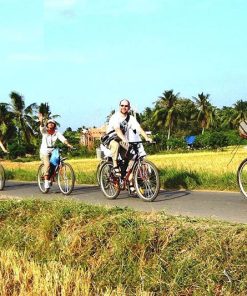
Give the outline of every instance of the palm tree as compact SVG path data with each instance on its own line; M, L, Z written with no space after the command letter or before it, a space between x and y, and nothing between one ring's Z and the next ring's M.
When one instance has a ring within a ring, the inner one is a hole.
M26 107L24 101L24 97L19 94L15 92L11 92L10 94L11 102L10 107L11 105L11 111L14 115L14 121L16 125L18 135L18 139L19 143L20 141L21 136L25 141L26 143L30 144L31 140L35 133L34 132L33 127L35 124L34 114L37 108L37 104L33 103Z
M238 126L241 121L246 121L247 119L247 101L239 100L233 105L234 109L234 111L230 119L230 121L234 126Z
M235 118L236 111L235 111L233 107L224 106L220 109L218 108L216 109L217 115L216 120L217 118L218 123L218 127L228 130L229 129L234 129L233 118Z
M54 120L59 117L61 116L59 115L52 115L49 104L47 103L41 103L39 106L39 113L41 113L42 114L45 121L47 121L49 119L54 119ZM58 122L57 125L59 126Z
M175 94L174 95L173 90L169 90L163 92L162 96L160 96L158 101L156 101L156 103L154 115L154 121L157 126L160 127L164 126L168 128L168 133L167 137L168 141L170 139L171 131L174 125L178 119L181 114L180 110L177 103L179 93Z
M214 107L210 104L209 99L209 94L204 95L203 92L200 94L198 94L198 97L193 97L194 100L197 108L197 112L196 117L197 115L197 120L201 125L203 135L205 128L208 128L213 124L215 112L214 111Z
M6 145L7 143L8 145L8 141L13 139L15 135L16 131L15 124L14 126L13 119L13 113L10 112L10 105L6 103L0 103L0 145L1 149L5 152L7 152Z
M146 107L144 111L144 112L139 114L139 119L142 126L145 130L153 130L153 115L154 111L149 107Z
M106 123L109 123L111 117L115 112L114 108L113 111L112 109L110 113L106 118Z

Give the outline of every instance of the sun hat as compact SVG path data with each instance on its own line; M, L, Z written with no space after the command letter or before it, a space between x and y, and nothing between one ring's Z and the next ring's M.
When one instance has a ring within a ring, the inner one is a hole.
M56 123L55 120L51 119L49 119L46 124L46 127L49 123L53 123L56 127Z

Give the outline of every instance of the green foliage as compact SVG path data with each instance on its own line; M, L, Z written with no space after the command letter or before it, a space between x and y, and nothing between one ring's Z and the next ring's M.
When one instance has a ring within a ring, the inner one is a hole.
M235 145L242 144L246 142L246 140L240 138L236 131L216 131L214 132L206 132L202 135L196 136L196 139L194 145L195 148L204 149L216 149L225 147L229 145Z
M14 143L8 145L8 150L9 152L8 157L11 159L15 159L19 157L23 157L27 155L27 154L34 155L36 150L36 148L34 145L30 144L23 144L25 143L20 144L16 142L12 142Z
M179 138L171 137L166 143L169 148L169 149L176 150L182 149L182 150L187 148L187 145L184 139L185 138Z

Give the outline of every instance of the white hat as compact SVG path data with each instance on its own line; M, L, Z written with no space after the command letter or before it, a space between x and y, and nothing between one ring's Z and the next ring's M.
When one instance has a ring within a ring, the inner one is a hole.
M55 120L51 119L49 119L46 124L46 127L49 123L53 123L56 127L56 123Z

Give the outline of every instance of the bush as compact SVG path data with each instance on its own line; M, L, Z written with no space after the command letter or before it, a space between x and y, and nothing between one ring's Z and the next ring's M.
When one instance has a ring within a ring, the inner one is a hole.
M209 138L208 146L213 149L216 149L228 146L229 140L228 142L228 137L223 133L225 132L211 132Z
M176 149L186 149L187 145L184 138L177 138L173 137L168 140L167 141L167 146L170 147L168 148L173 150Z

